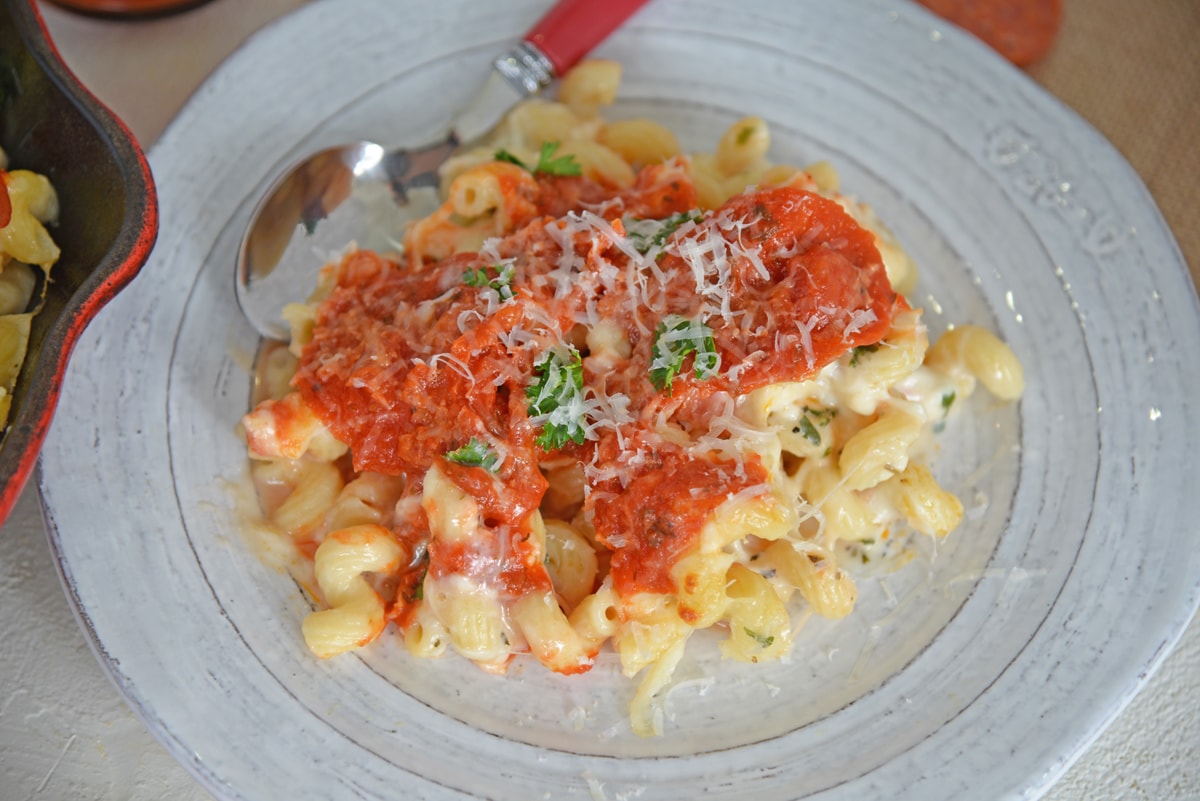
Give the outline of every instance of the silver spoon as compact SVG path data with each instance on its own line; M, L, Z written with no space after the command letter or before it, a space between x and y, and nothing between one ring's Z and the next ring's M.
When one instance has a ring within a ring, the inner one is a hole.
M270 186L254 211L237 255L236 296L244 315L264 337L286 341L289 332L280 315L285 304L304 299L315 285L317 273L328 257L353 242L364 248L397 251L405 223L431 212L437 203L438 169L460 145L477 139L492 129L517 102L535 94L568 70L647 0L560 0L514 48L496 59L488 79L469 106L454 119L444 140L413 149L390 149L365 140L323 150L294 165Z

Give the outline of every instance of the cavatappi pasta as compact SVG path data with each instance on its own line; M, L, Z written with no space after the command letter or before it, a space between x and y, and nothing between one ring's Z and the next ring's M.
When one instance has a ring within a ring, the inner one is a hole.
M47 280L39 281L35 270L40 270L48 280L50 269L59 258L59 250L44 226L56 220L58 213L57 196L47 177L25 170L8 171L7 155L0 149L0 437L6 429L14 388L26 355L32 319L41 308Z
M392 624L414 656L437 657L452 651L496 672L524 653L563 675L587 671L602 647L613 647L627 676L642 676L631 707L632 728L644 736L661 731L652 698L668 683L692 633L713 627L722 632L726 658L755 663L787 655L804 614L841 618L853 609L857 588L845 561L906 528L940 538L959 525L963 506L934 479L924 459L932 433L981 382L1002 400L1022 394L1021 366L1008 347L983 329L960 325L931 348L920 315L903 297L915 281L914 265L868 207L840 193L837 172L826 162L798 168L768 161L769 127L755 116L734 123L710 153L683 154L673 132L648 119L605 122L597 113L617 92L619 65L590 61L565 76L557 102L528 101L513 111L486 146L463 153L446 165L442 208L408 228L400 261L354 249L325 269L310 302L287 309L293 341L260 361L266 396L242 421L265 515L313 563L318 609L304 622L303 635L316 655L330 656L371 643Z

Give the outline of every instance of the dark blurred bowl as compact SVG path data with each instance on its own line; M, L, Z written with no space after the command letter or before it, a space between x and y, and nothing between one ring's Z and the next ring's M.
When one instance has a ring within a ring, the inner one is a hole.
M58 224L48 229L63 253L51 273L45 307L34 319L28 353L15 387L9 430L0 445L0 524L7 517L31 472L54 413L70 353L84 328L102 307L135 276L147 258L157 235L158 218L155 188L145 156L127 128L77 81L56 53L33 0L0 0L0 138L12 169L28 169L48 176L58 193L61 209Z

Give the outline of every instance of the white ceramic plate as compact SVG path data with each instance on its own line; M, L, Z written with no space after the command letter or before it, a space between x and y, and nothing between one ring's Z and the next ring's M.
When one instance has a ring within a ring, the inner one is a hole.
M426 142L472 93L489 60L541 14L546 0L485 4L343 0L313 4L262 33L230 59L190 102L151 155L162 201L162 232L152 260L136 283L108 307L81 341L41 463L40 486L66 585L102 662L151 730L218 797L231 799L428 798L757 799L1029 798L1045 789L1130 698L1177 638L1197 603L1200 556L1193 543L1200 506L1189 464L1200 429L1184 402L1200 394L1200 314L1182 259L1142 184L1104 139L990 52L915 7L896 2L655 0L601 49L627 67L616 115L648 114L682 131L686 149L711 149L720 131L744 114L759 114L771 124L778 161L833 160L849 190L873 203L922 265L919 302L935 330L970 319L999 332L1025 361L1029 391L1018 406L994 406L980 394L943 441L937 472L966 500L967 520L950 539L903 571L864 584L858 610L842 624L809 624L786 665L723 664L700 637L665 702L667 735L643 741L630 734L624 712L633 688L607 660L585 677L565 678L520 661L506 677L488 676L459 658L418 663L393 641L329 662L312 659L298 634L305 596L238 534L236 505L245 454L234 429L249 400L247 365L256 341L233 301L232 263L239 236L264 183L293 158L344 139Z

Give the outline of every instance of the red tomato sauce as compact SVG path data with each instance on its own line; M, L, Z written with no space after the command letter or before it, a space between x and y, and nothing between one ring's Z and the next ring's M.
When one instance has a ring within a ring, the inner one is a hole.
M596 502L594 521L598 538L614 550L610 571L615 589L624 597L640 592L669 593L675 590L670 571L680 557L693 547L703 527L712 518L714 511L734 493L765 482L766 473L757 460L749 461L743 476L735 476L733 466L685 459L676 454L653 469L643 471L620 493L606 496Z
M698 223L681 225L658 258L640 258L622 232L639 219L664 219L696 206L696 191L683 168L658 165L644 169L632 189L616 193L584 179L538 176L538 196L527 198L543 215L480 249L417 269L359 250L339 265L335 290L319 307L312 341L305 347L294 385L334 435L350 447L355 469L405 475L417 485L434 462L479 504L485 529L508 532L506 548L479 543L471 554L429 546L434 575L465 569L485 551L499 561L493 582L511 596L546 586L547 574L523 537L548 485L538 467L547 454L536 442L542 425L530 419L527 395L538 356L575 338L571 333L598 319L617 324L630 342L630 356L599 368L583 356L588 440L563 449L593 470L585 509L601 543L612 549L611 574L620 593L673 591L669 568L694 545L704 524L729 495L764 482L767 472L755 457L738 464L664 440L654 428L663 419L692 436L707 434L738 396L774 382L803 380L854 347L879 341L902 302L890 286L873 237L832 201L800 189L773 188L740 195ZM656 326L667 315L704 316L721 362L715 374L698 378L690 355L668 389L650 380ZM721 250L728 253L702 287L697 282L701 266L679 242L705 243L705 237L722 238ZM490 445L498 463L493 471L445 459L473 438ZM491 281L507 263L513 275L502 293L494 287L469 285L464 276L479 269ZM600 397L626 399L627 418L606 420ZM714 298L724 300L724 311L714 314Z

